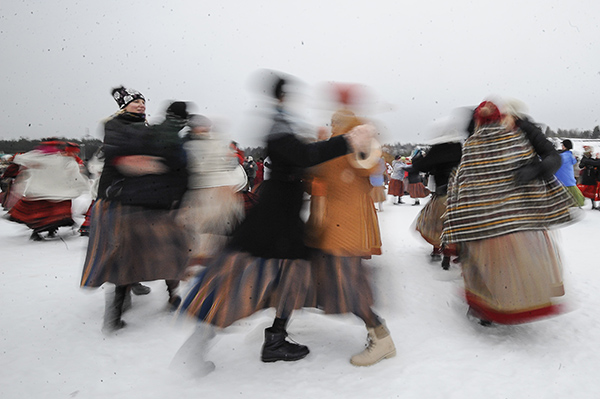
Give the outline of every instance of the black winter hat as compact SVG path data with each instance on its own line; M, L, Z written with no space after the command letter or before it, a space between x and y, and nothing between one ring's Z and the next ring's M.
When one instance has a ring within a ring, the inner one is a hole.
M139 92L133 89L128 89L122 86L112 89L111 93L113 97L121 109L125 107L134 100L141 99L145 101L145 97Z

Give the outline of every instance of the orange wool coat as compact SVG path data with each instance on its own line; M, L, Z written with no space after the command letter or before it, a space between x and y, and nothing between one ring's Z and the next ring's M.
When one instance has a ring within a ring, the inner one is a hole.
M370 195L372 188L368 177L377 169L377 164L370 169L362 169L355 167L351 161L355 154L349 154L321 164L311 169L311 173L322 181L325 187L325 211L322 226L309 226L313 229L321 229L317 232L309 232L307 245L336 256L358 256L368 258L372 255L381 255L381 241L378 220L373 201Z

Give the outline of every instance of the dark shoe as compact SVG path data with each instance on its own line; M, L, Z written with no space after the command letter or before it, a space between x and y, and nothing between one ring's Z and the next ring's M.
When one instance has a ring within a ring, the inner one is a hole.
M146 295L150 293L151 292L151 288L140 283L135 283L131 285L131 292L136 295Z
M168 302L171 310L176 310L179 306L182 300L182 299L178 293L178 289L180 282L179 280L164 280L167 286L167 290L169 295L169 299Z
M417 200L416 199L414 203L413 206L420 205L420 201L418 199Z
M48 231L48 233L47 237L49 238L53 238L55 237L57 233L57 229L52 229Z
M126 326L126 322L120 319L109 322L105 322L102 329L103 332L108 333L114 332L123 328Z
M431 259L431 261L438 261L442 259L442 250L443 249L434 247L430 255Z
M265 341L262 348L261 360L264 362L273 362L281 360L286 361L296 361L302 359L308 355L309 351L308 347L306 346L291 342L286 340L287 332L283 330L279 332L275 332L272 328L267 328L265 331Z
M174 295L169 298L168 302L171 308L172 311L177 310L182 301L182 298L178 295Z
M470 306L469 309L467 313L467 317L470 319L474 319L477 320L478 324L485 327L490 327L493 325L492 321L482 318L480 314L472 308Z
M33 232L30 237L31 240L36 241L43 241L43 239L39 234L38 232Z
M123 308L124 303L127 293L128 286L124 285L115 287L115 292L113 301L109 305L108 303L105 311L104 320L103 324L102 331L106 333L110 333L125 327L126 323L121 319Z
M445 270L449 270L450 266L450 257L448 256L444 256L442 260L442 268Z

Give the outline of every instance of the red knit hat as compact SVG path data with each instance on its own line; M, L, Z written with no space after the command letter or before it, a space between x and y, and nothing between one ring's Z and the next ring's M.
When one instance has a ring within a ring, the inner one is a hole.
M484 101L477 107L475 111L474 116L475 121L482 125L486 125L500 122L501 118L501 114L497 106L493 103L489 101Z

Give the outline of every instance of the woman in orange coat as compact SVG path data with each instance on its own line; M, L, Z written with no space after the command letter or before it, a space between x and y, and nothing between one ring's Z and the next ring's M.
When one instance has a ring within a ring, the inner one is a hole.
M372 188L369 177L376 169L381 153L379 149L364 149L363 157L351 154L325 162L312 170L313 175L319 178L325 185L325 214L318 218L323 223L319 226L313 225L318 231L309 234L308 245L316 249L312 264L312 276L316 294L316 306L328 313L353 313L362 319L367 326L369 337L369 345L366 350L352 357L351 363L358 366L368 366L395 355L395 348L389 332L383 322L372 310L373 296L367 268L362 264L362 259L381 254L381 242L378 221L373 201L370 195ZM333 115L331 127L333 137L346 133L364 123L349 110L340 110Z

